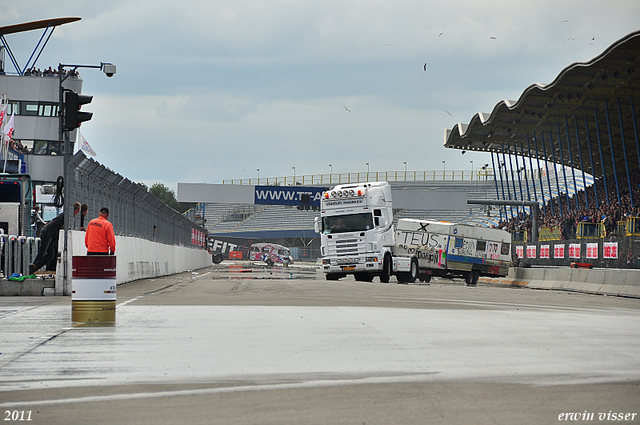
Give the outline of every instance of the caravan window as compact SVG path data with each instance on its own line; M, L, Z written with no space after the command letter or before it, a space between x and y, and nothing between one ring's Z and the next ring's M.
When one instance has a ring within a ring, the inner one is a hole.
M510 244L508 243L502 243L501 250L501 255L509 255L510 251Z
M486 241L477 241L477 251L485 251L486 249Z

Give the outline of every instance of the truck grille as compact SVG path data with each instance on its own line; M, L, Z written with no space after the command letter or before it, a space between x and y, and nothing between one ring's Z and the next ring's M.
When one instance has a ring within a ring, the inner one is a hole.
M348 239L330 240L328 244L329 252L330 255L344 256L355 255L365 252L365 246L364 239L360 240L353 238L355 239Z

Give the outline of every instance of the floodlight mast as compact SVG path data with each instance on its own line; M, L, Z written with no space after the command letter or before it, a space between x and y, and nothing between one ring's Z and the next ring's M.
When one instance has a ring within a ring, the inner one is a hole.
M58 67L59 85L59 103L58 107L59 125L59 140L63 142L63 188L68 182L68 176L69 174L68 165L71 155L71 146L69 138L69 131L73 131L73 129L65 131L65 124L63 120L64 102L64 92L63 83L72 73L63 76L64 68L71 68L74 73L79 68L88 68L101 69L107 77L112 77L116 72L116 66L110 63L101 62L100 65L84 65L64 64L60 63ZM68 276L68 234L70 222L72 218L71 208L66 208L72 204L65 194L62 198L62 203L64 218L64 237L62 261L63 263L63 294L68 292L69 281Z

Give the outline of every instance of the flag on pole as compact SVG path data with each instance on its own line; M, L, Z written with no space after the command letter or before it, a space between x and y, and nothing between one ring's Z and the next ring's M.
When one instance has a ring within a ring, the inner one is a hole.
M12 114L8 122L5 127L4 132L4 142L8 144L12 138L14 130L14 119L15 111L12 111Z
M2 103L0 106L1 107L0 112L0 129L1 129L4 122L4 119L6 114L6 110L8 105L8 100L7 103L2 102Z
M95 156L97 155L95 151L94 151L86 140L80 132L81 131L78 131L80 146L80 150L81 150L85 153L91 156Z

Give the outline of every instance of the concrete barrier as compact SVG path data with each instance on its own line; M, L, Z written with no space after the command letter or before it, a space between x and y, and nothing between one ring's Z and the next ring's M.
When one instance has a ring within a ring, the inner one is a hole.
M137 238L124 236L116 236L116 255L118 259L117 263L116 284L120 284L140 279L158 277L206 267L212 264L211 256L206 250L189 247L168 245ZM68 272L70 277L72 268L72 256L86 256L86 248L84 242L85 233L80 231L71 231L68 243ZM55 295L69 295L72 290L68 286L64 288L61 263L59 262L56 275ZM60 252L62 249L62 237L60 243Z
M538 267L534 268L510 268L508 275L503 278L491 278L483 277L479 280L484 283L514 286L524 286L537 289L563 290L595 294L622 296L627 297L640 298L640 270L634 269L582 269L566 267Z
M46 280L38 279L27 279L20 281L1 279L0 282L0 296L42 296L46 294L48 290L52 292L54 291L55 283L53 279Z

